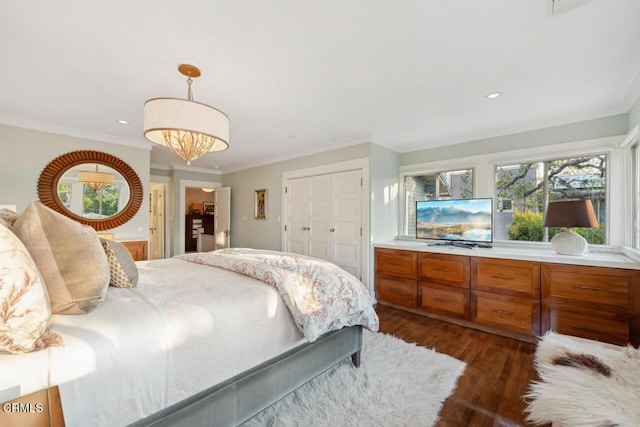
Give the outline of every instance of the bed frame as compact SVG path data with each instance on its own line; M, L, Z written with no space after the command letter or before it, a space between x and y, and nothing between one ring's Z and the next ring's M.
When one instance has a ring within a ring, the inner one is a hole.
M236 376L130 425L134 427L151 426L157 427L195 425L228 426L237 426L349 356L356 367L360 366L360 358L362 346L362 326L354 326L325 334L313 343L306 343Z

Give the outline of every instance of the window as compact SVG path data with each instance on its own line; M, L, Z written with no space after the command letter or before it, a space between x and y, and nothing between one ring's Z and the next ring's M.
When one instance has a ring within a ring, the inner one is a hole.
M88 218L103 218L115 215L119 210L119 206L121 189L120 185L112 184L101 188L96 191L92 189L88 186L84 184L83 205L83 217Z
M72 182L66 182L61 180L58 185L58 189L57 193L60 200L65 207L70 208L71 204L72 192Z
M442 172L436 172L428 174L414 175L406 175L404 178L405 204L405 221L404 234L408 236L415 236L416 216L416 201L426 200L451 199L468 199L473 197L473 169Z
M497 208L494 220L495 240L509 240L546 242L563 229L542 227L543 217L548 202L571 199L591 199L600 228L581 228L574 230L580 234L591 244L602 244L606 242L606 196L607 158L606 154L598 154L527 163L512 164L497 167L495 176L496 182Z

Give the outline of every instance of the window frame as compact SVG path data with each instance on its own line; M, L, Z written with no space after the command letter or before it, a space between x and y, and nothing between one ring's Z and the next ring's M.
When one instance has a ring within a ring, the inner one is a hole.
M507 151L456 157L461 152L453 147L449 150L448 159L399 166L398 228L396 237L400 240L416 240L414 236L403 235L406 219L404 177L408 175L416 175L434 173L445 170L474 169L473 197L490 197L497 201L497 195L495 189L495 166L500 165L545 161L549 159L601 154L607 154L607 181L605 186L607 194L607 209L606 213L608 220L606 226L607 244L597 245L597 251L619 251L621 246L630 245L632 228L630 228L631 216L628 209L632 208L629 195L631 190L628 175L630 171L629 148L623 149L618 146L625 135L610 136L537 146ZM500 240L496 243L503 246L529 248L537 246L541 248L550 248L550 242L525 242ZM616 188L616 193L612 192L612 188ZM615 230L611 224L616 224Z
M404 240L415 239L415 236L403 234L408 228L407 220L408 208L406 194L406 177L414 176L433 175L441 173L451 172L465 170L471 170L472 174L472 180L471 187L472 197L476 197L476 182L476 175L475 166L471 167L467 167L463 166L450 168L441 168L430 170L423 170L418 168L414 171L409 168L403 172L402 168L399 176L400 192L401 195L399 199L400 220L398 222L398 237Z
M632 194L631 201L633 209L632 208L631 229L631 240L629 243L631 247L637 251L640 251L640 141L636 141L630 145L632 178L631 189Z
M543 219L549 203L549 162L566 160L577 157L585 157L590 156L595 157L604 155L606 164L605 175L605 215L606 219L604 230L605 244L589 244L596 247L609 246L609 236L610 222L609 218L610 202L610 193L609 195L610 186L609 182L610 176L610 153L606 151L598 151L591 153L582 153L573 155L565 156L552 155L542 160L526 160L515 163L519 165L530 163L542 163L543 175L542 180L543 186L542 190L543 194ZM543 226L543 240L540 242L535 242L512 240L494 239L494 242L509 243L516 242L525 244L536 243L549 243L550 239L548 238L549 230ZM512 166L508 161L507 164L494 164L494 173L497 180L498 170L499 167ZM495 195L494 200L498 200L497 193L497 187L494 179L493 191Z

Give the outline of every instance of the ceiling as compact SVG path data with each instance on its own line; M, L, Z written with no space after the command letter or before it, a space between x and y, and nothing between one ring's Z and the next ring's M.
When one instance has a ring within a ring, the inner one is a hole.
M0 122L111 142L147 144L142 134L144 101L153 97L187 97L185 78L176 69L181 62L196 65L203 73L193 84L194 99L222 110L231 118L230 147L226 152L211 153L191 163L194 170L215 169L226 172L319 151L370 141L401 153L628 112L640 93L640 0L595 0L554 16L547 0L395 0L243 0L140 1L31 0L0 2ZM165 148L152 147L151 162L185 168L184 162ZM503 96L490 101L485 95L498 90ZM118 124L117 119L129 120L129 125Z

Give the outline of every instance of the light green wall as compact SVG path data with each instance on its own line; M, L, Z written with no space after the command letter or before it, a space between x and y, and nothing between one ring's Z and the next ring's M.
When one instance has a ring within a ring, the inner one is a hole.
M398 193L399 189L399 154L388 149L375 144L371 144L370 169L370 186L371 190L370 207L371 218L370 219L371 240L373 243L393 240L397 233L399 205Z
M145 193L148 189L150 165L150 151L143 148L137 148L75 137L67 136L0 124L0 204L15 204L19 213L33 200L38 200L37 185L39 176L45 166L55 158L66 153L79 150L92 150L104 152L117 157L129 164L138 175L142 183ZM117 239L148 239L148 197L144 197L141 207L136 215L124 225L111 230Z
M467 142L450 146L446 146L404 153L400 154L400 165L402 166L477 155L536 147L624 134L628 132L629 119L627 113L614 116L568 124L498 137Z
M631 130L634 126L639 125L640 125L640 96L636 101L635 105L633 106L629 112L628 117L629 115L628 124L628 130Z

